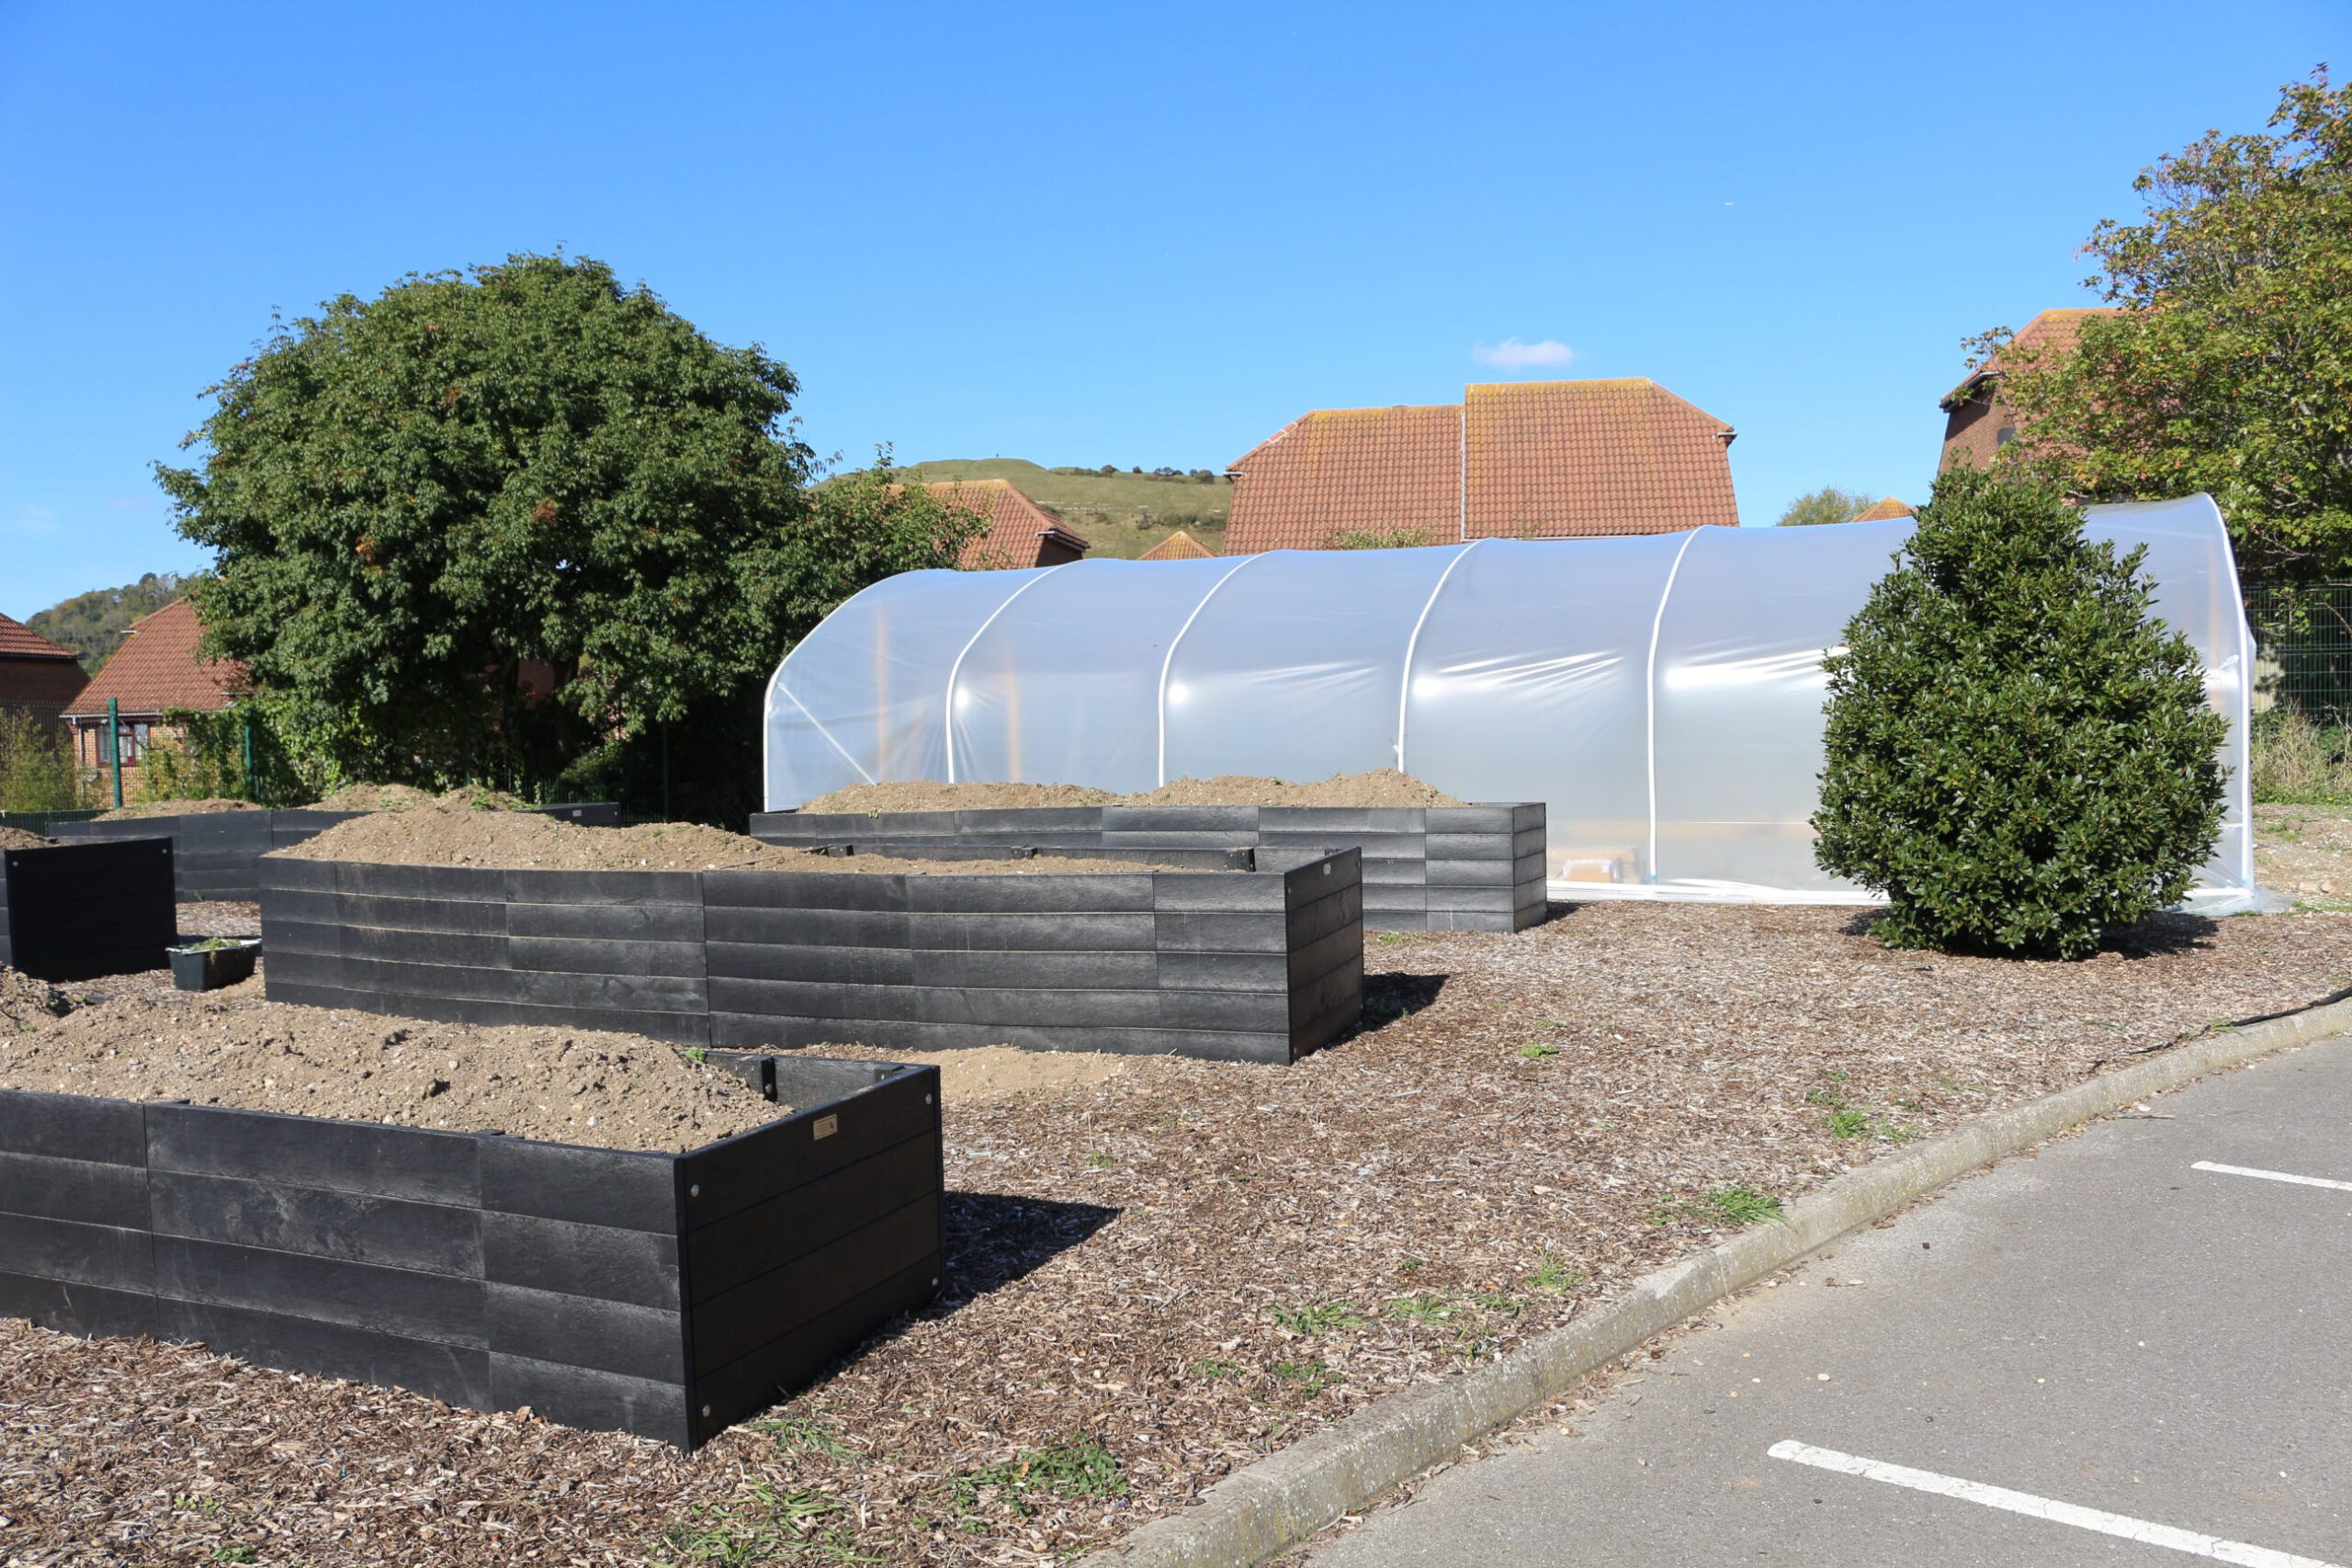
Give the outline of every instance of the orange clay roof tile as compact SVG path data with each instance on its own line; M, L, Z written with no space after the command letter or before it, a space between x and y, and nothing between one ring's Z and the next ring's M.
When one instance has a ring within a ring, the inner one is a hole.
M197 652L202 628L192 604L183 597L133 624L119 648L66 711L73 716L104 716L108 697L117 699L121 714L158 715L171 710L218 711L248 686L243 666L232 660L201 660Z
M2035 360L2045 355L2065 355L2078 344L2083 322L2090 318L2122 314L2121 307L2047 309L2035 316L1990 361L1973 370L1941 399L1940 406L1948 412L1974 393L1981 385L2015 365L2020 357Z
M1732 427L1644 378L1609 380L1484 384L1467 387L1463 405L1312 412L1230 465L1236 487L1225 550L1238 555L1281 547L1326 548L1349 533L1426 544L1490 536L1553 537L1672 532L1697 525L1737 523L1727 453Z
M1142 560L1161 560L1211 558L1214 553L1202 545L1186 531L1179 529L1138 557Z
M71 650L31 631L24 624L0 614L0 657L15 658L74 660L77 656Z
M1091 546L1036 504L1008 479L994 478L926 481L924 487L933 497L979 512L989 523L986 531L966 546L956 564L963 570L1011 570L1039 566L1049 537L1057 538L1069 549L1081 555Z

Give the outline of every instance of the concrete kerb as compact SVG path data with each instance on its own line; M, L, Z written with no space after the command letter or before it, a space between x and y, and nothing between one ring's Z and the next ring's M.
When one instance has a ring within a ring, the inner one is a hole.
M2137 1101L2294 1046L2352 1032L2352 998L2205 1036L2141 1063L1981 1118L1958 1131L1848 1173L1789 1204L1782 1216L1641 1278L1626 1294L1464 1375L1400 1392L1219 1482L1193 1505L1079 1561L1080 1568L1236 1568L1281 1554L1487 1434L1568 1391L1588 1374L1740 1290L1966 1174Z

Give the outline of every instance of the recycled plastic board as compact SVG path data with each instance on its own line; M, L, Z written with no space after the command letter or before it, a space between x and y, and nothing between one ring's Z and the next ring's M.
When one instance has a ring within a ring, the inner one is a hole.
M169 963L165 949L176 941L173 846L168 839L151 837L107 843L71 843L43 848L0 851L0 964L51 981L81 980L164 967Z
M299 844L335 825L366 813L288 808L182 814L56 823L53 836L74 841L161 837L170 840L175 849L175 888L178 901L252 901L258 897L260 858L273 851ZM558 804L525 809L585 826L618 827L620 808L615 802Z
M395 1386L479 1409L529 1407L565 1425L624 1429L692 1449L813 1375L937 1290L944 1264L937 1069L872 1063L713 1054L711 1066L737 1072L795 1108L777 1121L684 1154L645 1153L164 1102L0 1090L0 1312L76 1334L155 1334L279 1368Z
M1470 930L1510 931L1540 923L1545 915L1544 807L1541 802L1442 807L1173 807L1129 806L876 813L761 812L749 819L752 835L769 842L880 854L973 856L1026 847L1039 853L1166 858L1190 866L1223 851L1255 850L1263 867L1268 852L1320 853L1352 847L1363 855L1363 927L1377 931Z
M261 898L267 993L276 1000L482 1024L546 1021L633 1032L680 1043L757 1049L836 1043L923 1050L1007 1043L1036 1048L1181 1054L1215 1059L1287 1063L1351 1028L1361 1015L1363 900L1360 857L1351 850L1334 854L1263 852L1259 871L892 875L843 871L533 872L293 860L265 861Z

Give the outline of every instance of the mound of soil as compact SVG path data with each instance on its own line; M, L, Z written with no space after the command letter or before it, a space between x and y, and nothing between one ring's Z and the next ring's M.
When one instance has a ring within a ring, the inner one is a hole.
M1452 807L1468 804L1415 777L1394 769L1380 769L1360 773L1336 775L1320 781L1291 781L1238 775L1178 779L1160 788L1125 796L1123 804L1185 806L1261 806L1391 807Z
M831 857L694 824L650 824L621 829L583 827L533 814L483 811L437 803L355 818L275 854L288 858L506 869L698 871L744 869L887 874L1028 874L1150 870L1139 863L1047 858L1015 861L924 861L863 855Z
M72 1005L66 996L45 982L10 968L0 967L0 1050L6 1050L6 1037L33 1030L67 1012Z
M177 800L168 799L136 802L102 812L97 819L104 820L126 819L164 816L208 814L222 812L259 810L263 808L249 801L219 797L205 797Z
M879 814L892 812L965 809L1040 808L1088 807L1116 803L1118 797L1109 792L1079 785L1008 783L946 784L925 782L863 784L829 793L799 808L806 812Z
M748 1130L788 1112L722 1068L697 1064L674 1048L624 1035L531 1026L472 1028L243 999L193 1003L124 997L54 1017L26 993L27 1018L17 1031L0 1032L0 1088L132 1099L186 1099L195 1103L459 1131L494 1128L511 1135L615 1148L682 1151ZM0 970L0 1014L13 1013L25 977Z
M524 808L525 803L506 793L478 786L465 786L440 795L414 786L403 784L356 784L345 786L312 803L311 809L330 811L383 812L410 810L424 806L447 805L479 810L514 810Z
M1357 807L1444 807L1468 804L1394 768L1306 782L1242 775L1179 779L1157 789L1123 795L1076 785L1056 784L918 782L862 784L832 792L806 804L801 811L868 813L1075 807L1107 805Z
M57 841L19 829L0 827L0 850L45 848L53 846Z

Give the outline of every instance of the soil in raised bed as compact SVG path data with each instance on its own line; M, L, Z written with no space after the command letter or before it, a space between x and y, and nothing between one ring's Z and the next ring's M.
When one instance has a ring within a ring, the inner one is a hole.
M798 808L807 813L852 813L1084 807L1108 805L1351 807L1413 807L1462 806L1465 803L1415 777L1390 768L1315 781L1294 781L1243 775L1179 779L1157 789L1123 795L1077 785L1017 784L910 782L855 785L826 794Z
M11 971L0 971L0 1013L17 1024L0 1032L0 1088L136 1100L174 1099L201 1104L466 1132L492 1128L514 1136L612 1148L682 1151L733 1135L789 1113L731 1074L672 1047L625 1035L537 1026L476 1028L266 1002L256 998L176 1001L129 994L54 1015L66 997Z
M0 850L30 849L54 847L57 841L24 829L0 826Z
M741 869L892 874L1026 874L1147 871L1153 868L1138 863L1044 857L1021 860L933 861L864 855L827 856L696 824L650 824L621 829L588 828L537 815L480 811L442 804L354 818L276 854L286 858L508 869L695 871Z
M162 816L198 815L265 809L253 802L222 797L203 797L187 799L163 799L134 802L99 813L97 820L121 820Z

